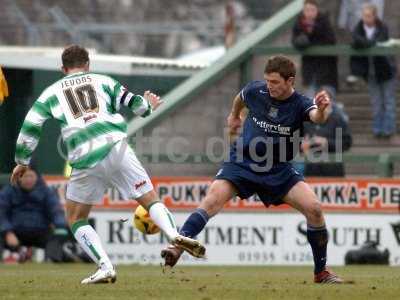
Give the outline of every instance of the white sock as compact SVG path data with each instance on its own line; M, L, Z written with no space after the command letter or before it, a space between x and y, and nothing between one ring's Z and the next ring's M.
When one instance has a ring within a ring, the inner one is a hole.
M104 250L101 243L100 239L98 235L90 224L89 224L87 220L80 220L76 222L70 227L75 238L78 242L82 248L92 259L97 265L103 269L113 268L112 264L108 256Z
M180 234L177 231L176 224L173 216L172 215L163 203L159 202L155 202L150 205L149 210L148 210L151 218L154 222L167 236L169 240L172 240Z

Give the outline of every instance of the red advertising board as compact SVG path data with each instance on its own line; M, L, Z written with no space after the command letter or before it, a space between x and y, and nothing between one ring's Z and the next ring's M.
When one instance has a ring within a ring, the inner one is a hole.
M307 181L316 193L323 206L324 211L331 212L374 213L400 213L400 179L353 179L349 178L343 179L333 178L329 179L323 178L310 178ZM212 178L206 177L154 177L152 180L154 187L160 198L171 210L178 211L183 211L192 210L198 206L201 201L206 195L208 189L212 181ZM275 206L271 206L266 209L256 196L248 199L244 199L234 198L225 205L225 211L252 211L267 212L280 211L291 211L287 205ZM118 209L134 209L137 205L136 201L120 199L119 192L113 189L109 189L105 195L102 202L95 207L98 209L105 209L109 210ZM60 176L45 176L47 183L57 189L62 200L64 200L67 181L68 180Z

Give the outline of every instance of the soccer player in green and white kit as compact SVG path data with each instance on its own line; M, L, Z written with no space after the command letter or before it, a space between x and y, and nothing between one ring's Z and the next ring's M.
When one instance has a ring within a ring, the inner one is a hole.
M17 180L29 167L31 156L39 141L43 123L52 117L61 123L61 133L68 150L68 159L73 169L66 193L67 201L66 205L68 222L76 239L84 250L98 266L98 270L91 276L82 280L82 284L106 282L116 282L116 272L101 243L100 238L87 221L92 205L100 201L109 185L118 189L123 199L135 199L148 210L151 217L172 243L184 249L194 256L203 257L206 249L197 241L178 234L173 217L163 203L159 202L148 175L126 142L126 122L118 112L121 106L127 106L137 115L146 117L163 102L158 96L148 91L142 96L131 93L117 81L107 76L89 72L89 56L87 50L75 44L66 48L62 54L62 71L66 76L45 89L27 114L17 141L15 160L17 164L10 179L15 184Z

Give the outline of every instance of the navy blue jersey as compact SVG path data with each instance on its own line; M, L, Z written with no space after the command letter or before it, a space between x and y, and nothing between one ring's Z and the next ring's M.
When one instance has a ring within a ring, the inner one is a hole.
M230 161L240 164L243 167L248 167L250 164L258 166L262 169L266 166L275 167L281 162L291 161L298 152L304 121L309 121L309 112L316 107L312 100L307 97L300 94L295 91L287 100L277 100L270 96L267 86L266 81L253 81L246 85L239 94L249 110L248 115L244 123L242 134L232 145L230 155Z

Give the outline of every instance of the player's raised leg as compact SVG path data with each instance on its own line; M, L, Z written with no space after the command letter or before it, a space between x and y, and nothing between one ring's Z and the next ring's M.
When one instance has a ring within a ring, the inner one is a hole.
M202 201L199 207L188 217L180 231L180 234L187 237L194 238L204 229L209 219L218 213L223 207L225 203L231 199L237 193L236 189L232 183L226 180L216 179L211 185L206 196ZM176 245L169 245L167 248L162 250L161 255L165 260L165 265L172 267L176 264L183 252L183 248Z
M341 283L344 281L335 274L330 271L326 268L327 256L328 233L326 227L325 221L321 207L316 195L309 186L309 185L302 181L300 181L294 185L288 193L282 200L302 213L306 217L307 223L307 239L311 246L314 260L314 281L317 283Z
M116 280L116 272L108 256L104 250L99 237L95 230L88 222L88 216L92 206L89 204L79 203L71 200L67 200L67 217L72 233L82 248L92 259L98 266L98 270L91 276L82 280L81 284L102 283L114 283Z
M111 182L119 191L123 199L133 199L139 202L149 213L151 218L154 222L166 235L169 241L173 244L177 244L181 245L192 255L198 257L203 257L205 253L205 248L198 241L181 236L177 231L176 224L173 216L164 204L160 201L154 189L150 179L147 173L131 148L124 140L117 144L106 160L106 164L109 164L110 173L109 177Z
M195 240L189 237L182 236L178 233L175 221L173 216L167 208L163 203L159 201L157 195L153 189L140 197L136 199L142 206L146 208L149 213L151 218L155 223L166 235L171 244L181 248L185 250L195 257L204 257L205 253L205 247Z
M169 241L173 244L178 244L185 248L191 255L198 257L203 257L205 253L205 248L198 241L181 236L177 231L176 224L173 216L164 204L160 201L154 189L150 179L147 173L131 148L124 140L117 144L106 159L107 169L110 170L108 175L113 186L118 189L123 199L133 199L139 202L149 213L151 218L154 222L166 235Z
M198 235L203 229L207 223L209 219L217 214L222 209L226 202L233 198L233 196L237 194L236 189L232 183L226 180L222 179L217 179L212 183L208 192L206 196L199 206L188 218L185 222L180 232L183 235L189 237L194 237Z

